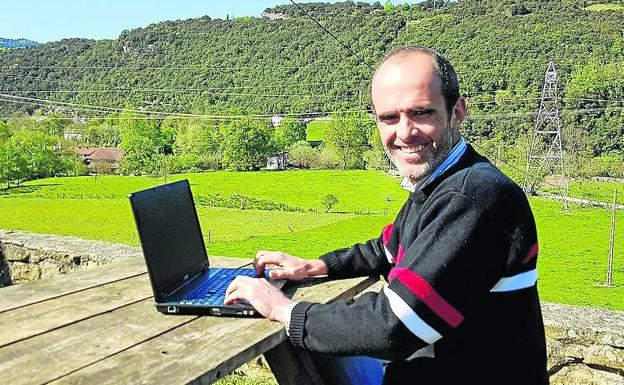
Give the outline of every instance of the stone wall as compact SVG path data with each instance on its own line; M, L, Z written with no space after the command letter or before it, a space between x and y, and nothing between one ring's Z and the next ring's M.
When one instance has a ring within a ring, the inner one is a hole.
M548 365L552 385L624 385L624 312L619 312L557 304L543 303L542 306L548 345ZM3 283L8 284L49 277L93 266L97 266L123 259L142 257L140 248L97 241L89 241L73 237L65 237L0 230L0 287Z
M547 336L549 363L549 369L552 385L624 385L624 312L616 312L593 308L587 308L557 304L543 303L542 307Z
M129 246L98 241L90 241L74 237L25 233L26 232L0 230L0 286L4 286L43 278L47 278L91 267L129 258L142 257L141 249Z

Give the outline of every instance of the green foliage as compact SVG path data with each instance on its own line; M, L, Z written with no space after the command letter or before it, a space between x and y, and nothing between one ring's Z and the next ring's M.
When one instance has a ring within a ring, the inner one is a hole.
M69 121L64 119L67 117L58 113L53 113L46 116L42 124L39 126L41 131L45 134L49 136L58 137L62 137L67 126Z
M387 156L382 144L380 135L379 130L373 129L369 138L368 142L370 149L366 150L364 154L364 161L367 169L378 170L388 170L391 168L391 164Z
M329 146L323 146L319 154L317 165L318 168L323 169L341 169L341 159L337 152L333 147Z
M324 208L326 213L329 213L330 211L337 202L338 204L338 199L334 194L330 193L328 193L322 197L321 202Z
M51 92L44 97L55 101L119 108L127 104L141 110L217 115L274 114L290 115L322 111L363 110L371 107L366 85L372 70L339 46L328 43L323 34L292 5L283 5L266 10L287 17L283 21L263 18L212 19L208 17L156 24L122 33L117 40L69 39L44 45L34 50L12 50L0 55L0 65L6 73L2 87L26 92L22 96L44 98L37 90L59 91L73 89L89 92ZM531 130L548 59L556 58L565 131L574 134L574 143L566 143L567 149L596 156L623 150L622 117L608 100L623 100L624 37L621 26L621 1L589 5L583 0L483 0L437 1L428 0L415 4L345 2L305 4L301 5L372 66L393 48L416 45L435 48L450 58L458 72L463 95L467 95L470 117L461 130L470 141L499 138L511 147ZM130 147L153 151L140 157L132 150L126 172L152 174L155 154L175 154L180 170L226 167L243 170L250 166L234 165L232 159L223 162L220 132L216 124L186 119L171 118L152 121L160 135ZM0 107L2 117L23 111L46 122L42 124L21 114L7 124L10 132L35 129L57 136L64 129L83 133L80 146L120 146L122 120L117 116L102 119L100 114L56 106L48 107L3 102ZM319 163L321 167L378 167L382 158L364 144L358 161L340 148L341 144L328 144ZM274 150L283 149L302 137L298 134L287 138L280 128L273 133ZM308 125L307 140L323 140L324 121L315 120ZM86 124L46 116L75 116L89 118ZM212 133L200 134L196 123ZM586 10L612 10L591 13Z
M0 154L0 179L6 182L8 187L12 181L16 181L19 185L23 180L48 177L65 170L66 166L63 161L61 152L55 148L57 141L52 137L38 131L19 130L2 144Z
M318 164L319 154L317 150L313 149L307 141L301 140L291 145L288 151L288 160L290 165L300 168L308 169Z
M121 160L121 169L123 173L139 175L152 173L158 168L158 154L162 152L162 139L159 128L154 121L132 113L124 112L119 116L118 123L120 134L120 148L127 153Z
M394 10L394 6L390 0L387 0L384 5L384 10L386 13L390 13Z
M67 130L73 132L81 134L82 138L79 144L85 147L118 147L121 141L119 128L116 126L114 121L110 120L91 119L84 125L77 124L67 127Z
M339 159L339 165L341 169L360 168L364 168L364 152L369 149L369 144L368 140L371 134L375 129L375 124L371 117L366 114L358 113L341 112L333 115L329 125L325 131L325 136L324 145L335 153Z
M197 204L201 207L216 207L235 208L241 210L257 210L301 212L305 210L301 207L292 206L266 199L252 197L242 194L235 194L227 197L216 194L211 194L198 196L196 199Z
M222 144L223 166L230 169L241 171L257 170L265 166L269 155L272 155L275 150L271 140L271 129L267 122L246 118L238 120L235 120L222 127L221 137L223 138Z
M200 120L178 120L175 127L170 126L168 130L176 132L175 137L175 143L173 147L173 154L180 155L192 154L200 156L206 156L220 153L220 144L219 127L211 122ZM163 129L168 126L163 123Z
M173 157L162 154L158 154L156 162L156 167L153 173L154 177L163 179L163 183L167 183L168 177L169 179L174 168L174 164Z
M10 133L9 127L5 121L0 120L0 143L6 142L10 137L11 135L11 131Z
M284 150L286 149L296 142L306 139L306 127L298 120L292 117L288 116L283 119L280 125L279 125L274 128L273 139L277 150Z

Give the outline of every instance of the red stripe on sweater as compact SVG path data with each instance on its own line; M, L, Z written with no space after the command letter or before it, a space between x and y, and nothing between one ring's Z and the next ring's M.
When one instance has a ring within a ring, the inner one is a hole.
M386 226L385 226L382 232L382 241L384 245L387 245L390 239L391 234L393 230L394 224L392 223Z
M396 265L400 264L404 257L404 249L402 245L400 244L399 243L398 250L396 260Z
M455 328L464 320L464 316L443 298L431 285L418 275L412 271L406 268L393 268L389 275L389 280L396 278L408 288L434 312L452 327Z
M530 249L525 258L522 262L524 264L528 263L530 260L536 257L537 257L539 250L539 246L537 242L530 248Z

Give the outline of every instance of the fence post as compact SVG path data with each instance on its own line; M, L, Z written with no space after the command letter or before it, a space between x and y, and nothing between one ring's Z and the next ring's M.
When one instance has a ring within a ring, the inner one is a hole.
M610 240L609 262L608 266L607 275L607 286L613 286L612 279L613 266L614 252L614 246L616 223L616 217L617 195L617 190L614 190L614 195L612 211L611 239Z

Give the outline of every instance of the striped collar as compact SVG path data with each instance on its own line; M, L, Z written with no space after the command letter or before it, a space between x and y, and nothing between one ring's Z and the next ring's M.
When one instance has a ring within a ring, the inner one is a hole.
M431 183L446 171L458 162L462 155L466 152L467 146L463 137L460 137L460 139L456 145L452 149L445 160L430 174L425 178L415 183L413 183L408 177L404 177L401 183L402 188L411 192L414 192L422 189Z

